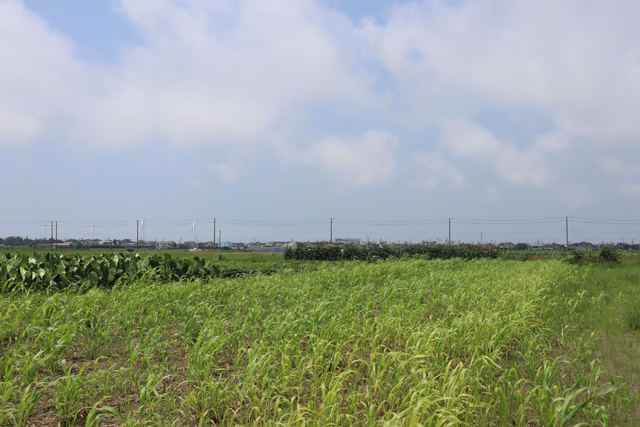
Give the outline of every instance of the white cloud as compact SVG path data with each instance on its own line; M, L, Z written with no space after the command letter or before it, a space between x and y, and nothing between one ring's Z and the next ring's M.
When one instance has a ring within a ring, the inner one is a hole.
M453 156L467 157L483 166L492 169L496 175L506 183L516 186L532 186L537 187L549 185L554 175L542 149L538 147L532 147L526 150L521 150L512 142L502 141L497 138L488 130L476 124L471 123L465 119L457 119L449 122L445 125L439 143L450 150Z
M77 96L76 85L83 80L83 66L73 58L73 45L62 36L49 28L38 16L26 9L19 0L5 0L0 2L0 70L0 146L20 146L31 143L51 131L56 111L68 111L71 97Z
M640 195L640 185L630 184L626 185L625 185L619 190L623 193L628 194L636 194Z
M629 179L640 176L640 170L639 165L631 165L621 159L617 158L609 157L604 157L599 162L601 169L611 174Z
M345 16L311 0L119 0L119 10L135 28L143 42L123 48L119 65L97 68L74 57L72 43L15 0L0 1L0 79L1 107L41 126L45 135L61 122L62 132L80 142L102 146L120 146L158 140L174 145L213 144L249 145L275 138L297 124L296 119L307 106L325 102L337 105L351 104L354 120L362 119L357 112L365 106L406 111L421 105L437 122L435 111L462 117L486 106L542 111L558 126L550 134L583 135L595 141L637 144L640 127L634 113L640 109L640 28L633 19L640 14L640 2L629 0L610 1L486 0L455 2L432 0L396 5L387 23L379 24L367 19L356 27ZM6 130L0 140L32 141L43 133ZM391 73L390 79L376 70L377 66Z
M636 149L640 140L640 59L640 27L636 22L640 7L636 0L588 1L516 0L427 0L396 5L387 22L365 21L355 24L319 0L119 0L119 10L139 34L139 44L123 46L117 64L96 66L75 56L73 42L53 29L18 0L0 0L0 145L21 147L35 142L57 144L68 141L79 145L125 149L136 144L183 146L228 145L240 156L260 145L295 147L317 135L342 135L372 128L390 129L396 135L412 135L400 148L392 134L371 131L360 137L331 136L311 144L307 150L278 151L285 163L295 161L321 168L355 186L374 186L395 180L398 158L406 159L410 153L423 152L421 179L427 189L445 185L461 189L466 183L456 159L474 162L513 187L549 188L560 174L578 173L553 152L571 150L584 140L606 147L613 143ZM539 116L544 125L502 137L500 118L512 114ZM210 166L227 183L240 179L242 167L232 162ZM590 163L583 157L598 150L576 152L582 165ZM443 129L439 141L423 129ZM442 143L441 154L434 154L434 143ZM624 182L637 185L635 174ZM313 113L331 110L325 117Z
M465 184L465 179L462 173L450 162L438 153L418 152L413 155L414 161L421 171L418 173L421 177L421 185L430 192L443 185L447 185L453 188L458 189L463 188Z
M310 103L356 103L367 99L367 76L355 61L353 44L358 43L349 19L309 0L177 1L121 0L119 7L124 17L136 28L142 40L140 45L123 47L119 64L101 67L85 64L74 56L72 42L55 32L17 0L0 1L0 94L0 108L17 112L23 123L0 131L0 140L32 141L40 134L30 129L57 130L78 143L102 147L125 147L132 144L160 141L175 146L202 144L252 145L265 142L287 129L300 110Z
M456 2L428 0L422 2L409 2L396 7L388 22L381 24L366 20L361 27L361 35L369 42L371 51L399 83L403 96L428 104L438 101L459 114L476 111L487 105L499 108L513 108L545 112L561 127L567 126L598 143L637 143L640 133L640 123L634 116L640 108L640 29L636 22L640 12L640 3L632 0L620 0L607 2L572 0L559 2L552 0L480 0Z
M506 146L502 152L498 154L495 163L495 168L497 176L507 183L516 186L531 186L538 187L547 186L553 183L554 174L546 160L541 154L532 150L525 152L519 150L510 144L505 144Z
M607 173L618 178L612 182L612 187L618 192L625 194L636 194L640 193L640 165L635 165L621 159L612 157L605 157L600 160L599 163L600 168Z
M269 140L281 122L286 123L307 102L344 102L361 97L365 93L362 80L352 72L342 34L351 31L347 20L307 0L182 1L121 0L122 13L139 29L145 44L125 51L120 69L111 71L104 93L86 113L87 133L101 128L102 144L129 144L144 140L160 139L177 146L188 144L216 144L251 145Z
M221 178L224 182L230 183L238 181L242 176L242 170L244 167L244 161L236 159L231 161L218 164L210 164L209 167L212 172L217 176Z
M188 181L191 186L195 188L199 188L202 187L202 182L199 178L195 177L191 177L193 178L189 178Z
M541 151L550 152L560 151L569 149L571 145L571 139L575 136L580 134L580 132L560 126L556 131L538 135L531 146Z
M33 172L37 170L37 164L32 161L31 160L22 158L23 159L19 159L16 163L17 168L22 171L29 172Z
M568 206L575 209L587 206L593 204L596 200L592 190L588 185L583 184L579 185L568 185L555 188L559 198Z
M299 162L323 168L335 179L342 181L351 186L361 187L368 186L384 186L390 184L394 180L396 171L395 150L398 145L397 138L385 131L369 130L359 138L353 137L346 137L330 136L320 141L312 143L308 150L298 152L296 156Z
M504 144L500 141L488 130L480 126L471 123L465 119L456 119L448 122L443 129L443 135L441 143L451 150L453 156L468 156L472 157L486 155L494 155L502 150Z
M498 201L502 198L501 192L494 186L489 185L491 186L487 186L485 192L486 190L485 195L483 199L486 203L492 203Z
M0 146L20 146L24 144L28 144L42 134L43 129L43 125L37 118L15 111L11 111L0 104Z

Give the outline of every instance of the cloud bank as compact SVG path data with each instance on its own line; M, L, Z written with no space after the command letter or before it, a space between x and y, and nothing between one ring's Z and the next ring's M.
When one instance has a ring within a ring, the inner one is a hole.
M339 11L310 0L121 0L116 4L121 15L136 29L141 41L122 46L118 62L101 66L83 61L74 53L74 42L48 24L18 0L0 0L0 146L13 149L40 144L65 144L86 149L124 150L140 144L158 144L175 149L222 145L240 153L284 143L294 149L299 161L350 181L354 187L386 185L397 177L399 153L421 153L412 161L422 165L420 179L429 191L444 186L462 189L468 181L462 162L492 175L507 187L548 188L568 167L551 160L559 154L583 145L595 155L611 147L638 149L640 123L635 116L640 109L640 30L635 19L640 13L638 1L483 0L455 2L432 0L409 2L395 6L384 23L366 18L355 24ZM211 166L229 182L241 179L236 167L222 164ZM639 176L628 174L629 193L640 187ZM502 130L514 111L520 117L508 133ZM436 130L437 137L419 134L422 125ZM616 173L607 163L599 169L605 174ZM497 188L489 199L498 199Z

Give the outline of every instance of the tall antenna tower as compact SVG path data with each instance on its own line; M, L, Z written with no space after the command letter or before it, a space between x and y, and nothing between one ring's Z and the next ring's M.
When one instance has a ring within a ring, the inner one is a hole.
M196 225L195 218L194 216L192 228L193 236L193 241L196 242Z
M95 240L94 229L94 224L91 225L92 233L92 240Z
M141 220L141 224L142 238L143 241L146 241L145 234L145 219Z
M43 231L42 238L43 242L44 242L46 234L46 222L43 222Z

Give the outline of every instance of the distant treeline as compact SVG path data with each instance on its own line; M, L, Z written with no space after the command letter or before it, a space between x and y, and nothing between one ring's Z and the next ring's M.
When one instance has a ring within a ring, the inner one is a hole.
M418 256L430 259L440 259L461 258L465 259L496 258L500 257L500 251L496 248L461 248L441 245L435 246L412 245L398 247L388 246L364 247L348 246L342 249L336 246L304 247L300 246L294 249L288 247L283 254L286 260L344 261L356 260L367 261L378 259L384 260L388 258L414 257Z
M122 249L126 249L125 243L135 243L128 239L118 241L116 240L110 240L110 245L99 245L99 244L90 246L86 245L81 241L73 239L67 241L60 239L52 239L48 238L44 239L39 238L37 239L31 239L27 237L24 238L19 236L8 236L10 237L0 238L0 245L12 247L35 247L40 244L44 244L51 245L55 243L73 243L74 247L79 248L87 248L92 247L101 248Z
M0 245L9 246L19 246L17 247L35 246L42 243L62 243L62 240L40 239L29 239L28 237L24 238L19 236L8 236L10 237L0 238Z

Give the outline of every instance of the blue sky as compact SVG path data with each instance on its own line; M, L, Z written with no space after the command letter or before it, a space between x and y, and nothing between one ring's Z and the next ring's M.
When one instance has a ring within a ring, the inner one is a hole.
M635 19L640 13L638 1L478 0L474 1L198 0L0 0L0 149L2 154L0 235L42 236L44 222L59 220L59 237L91 237L91 223L97 238L135 238L135 219L146 219L146 239L189 240L194 217L198 240L212 240L214 217L225 241L328 239L330 218L337 218L333 236L416 241L448 238L448 220L427 224L418 221L453 217L453 239L467 241L491 241L565 241L564 217L636 220L640 206L640 32ZM570 222L570 241L640 241L640 225L577 222ZM507 220L555 217L550 223L492 224L470 220ZM264 224L251 221L304 223ZM350 223L344 218L372 222Z

